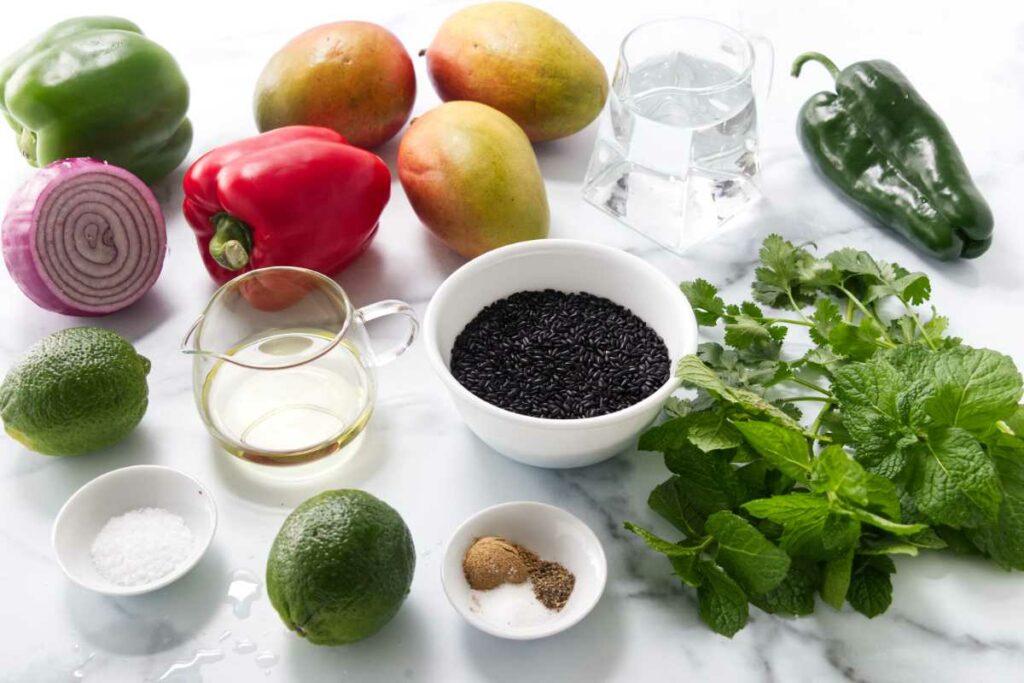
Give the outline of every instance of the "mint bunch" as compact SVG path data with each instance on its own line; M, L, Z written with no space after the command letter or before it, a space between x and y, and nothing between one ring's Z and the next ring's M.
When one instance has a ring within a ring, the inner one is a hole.
M670 560L674 573L685 584L697 589L701 617L714 631L730 637L747 623L750 603L769 613L803 615L814 611L816 593L837 610L846 602L869 618L886 611L891 601L894 553L915 556L923 549L981 554L1008 569L1024 569L1024 412L1021 375L1010 358L992 350L972 348L946 334L948 321L934 312L924 317L918 311L931 295L929 278L848 248L822 258L775 235L764 240L753 288L753 301L726 305L712 284L702 280L682 284L701 326L724 326L724 344L706 343L679 363L676 372L693 397L672 399L666 407L667 420L641 436L640 450L661 452L672 476L652 491L648 505L684 535L673 543L627 522L625 526ZM786 354L783 343L791 329L803 329L809 339L802 354ZM812 419L803 415L808 406L816 407Z

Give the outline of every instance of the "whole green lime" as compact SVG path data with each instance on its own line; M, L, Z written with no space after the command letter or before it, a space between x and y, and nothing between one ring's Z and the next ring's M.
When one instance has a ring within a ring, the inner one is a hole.
M344 489L324 492L302 503L286 519L273 544L268 559L266 577L267 592L271 602L288 628L315 644L338 645L358 641L376 633L395 616L409 592L415 568L415 550L409 530L398 513L378 498L360 490Z
M76 455L95 451L118 442L133 430L141 420L148 406L148 389L146 379L151 363L136 352L129 342L116 333L97 327L77 327L56 332L39 341L9 370L0 388L0 417L8 434L31 450L48 455Z

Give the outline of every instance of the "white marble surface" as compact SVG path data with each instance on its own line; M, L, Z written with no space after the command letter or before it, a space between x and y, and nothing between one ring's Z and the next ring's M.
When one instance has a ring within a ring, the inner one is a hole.
M98 322L129 336L152 361L150 413L130 439L106 452L75 459L52 459L27 452L5 437L0 439L0 539L0 680L30 683L57 681L253 681L381 681L591 681L624 680L807 681L1006 681L1024 676L1024 579L977 561L932 556L898 562L894 604L887 614L872 621L822 605L814 616L793 622L754 612L750 626L730 641L709 632L696 618L694 597L671 580L667 564L621 530L624 518L657 525L644 505L648 490L665 475L659 458L633 452L587 469L558 472L520 466L489 450L463 427L418 346L380 374L380 403L360 455L331 476L305 486L269 487L252 482L212 446L193 407L188 360L177 352L180 337L212 290L180 211L180 171L157 188L168 217L170 254L156 288L136 307ZM933 275L935 302L970 344L996 346L1024 365L1020 299L1024 289L1024 211L1018 202L1023 181L1024 13L1019 3L776 2L630 2L603 9L593 2L537 2L567 22L611 68L618 40L628 27L647 18L683 13L713 17L771 37L778 53L775 89L762 115L767 200L748 214L741 229L680 259L666 255L581 202L578 189L595 131L538 148L553 209L552 235L612 243L645 256L675 279L706 276L737 299L748 285L756 244L773 230L829 249L852 245ZM948 122L996 213L998 232L994 249L980 261L941 265L923 258L838 203L812 174L793 133L796 110L805 97L828 84L823 70L809 68L801 82L786 77L789 60L804 49L824 50L839 63L884 56L900 65ZM366 488L401 511L415 538L419 562L411 596L395 620L375 638L347 648L317 648L286 632L262 592L246 619L235 615L227 596L233 570L262 574L268 547L287 511L316 490L341 486ZM439 583L439 549L460 520L482 507L519 498L561 504L594 527L609 554L609 589L592 615L574 629L545 641L522 643L497 640L471 629L446 602ZM252 85L266 58L285 40L309 26L346 17L376 20L392 27L413 53L426 44L451 5L420 9L410 0L269 3L265 6L207 2L143 3L124 0L90 4L55 0L25 6L0 24L2 52L54 21L86 11L124 14L177 55L193 86L192 116L197 132L191 159L205 149L255 132L249 109ZM222 521L211 552L187 578L151 596L122 599L101 598L67 582L54 561L49 540L53 516L72 491L104 471L137 463L159 463L179 468L203 480L216 495ZM404 298L421 312L437 284L461 262L419 226L397 182L373 249L339 278L359 305L388 297ZM45 333L86 322L41 311L22 296L4 273L0 275L0 370ZM13 136L0 130L0 195L7 196L30 172L15 151ZM200 653L201 666L161 679L172 665ZM418 112L437 101L421 70ZM240 638L256 642L254 651L235 652ZM382 151L393 167L395 142Z

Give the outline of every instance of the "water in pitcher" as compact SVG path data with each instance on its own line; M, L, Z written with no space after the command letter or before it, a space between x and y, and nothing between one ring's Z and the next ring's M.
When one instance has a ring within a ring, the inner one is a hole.
M677 251L705 239L760 194L757 187L758 165L755 99L750 79L721 63L678 52L647 60L630 69L627 81L613 89L610 100L610 120L605 122L585 179L584 196L588 201L669 248Z

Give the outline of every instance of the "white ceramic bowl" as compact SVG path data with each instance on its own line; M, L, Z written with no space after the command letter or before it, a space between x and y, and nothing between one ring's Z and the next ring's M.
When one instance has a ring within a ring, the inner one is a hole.
M442 584L451 605L473 626L494 636L518 640L528 640L546 637L565 630L579 622L596 606L605 588L607 576L607 561L600 541L591 529L575 516L558 507L536 502L509 502L484 509L463 522L448 541L443 554L441 573ZM503 537L536 553L541 559L558 562L575 575L575 584L567 604L542 624L514 626L485 611L473 608L473 593L463 573L462 564L466 552L476 539L485 536Z
M691 307L677 284L645 261L621 250L598 244L574 240L550 239L517 243L488 252L459 268L438 288L427 309L423 334L429 361L450 392L461 417L477 436L500 453L525 464L555 468L577 467L600 462L634 445L640 432L655 419L666 400L680 385L673 373L657 391L640 402L611 414L581 419L548 419L516 414L493 405L471 393L456 380L449 370L451 349L458 334L486 305L517 292L550 288L568 292L586 292L609 299L631 310L664 339L673 366L680 358L697 350L697 326Z
M147 593L172 583L190 570L208 549L214 535L217 523L216 506L208 489L192 477L172 468L153 465L140 465L118 469L97 477L83 486L70 497L58 514L53 526L52 541L58 563L71 580L86 588L103 594L123 596ZM91 545L96 536L110 518L138 508L159 507L181 516L193 534L194 544L191 555L175 570L152 582L137 586L122 586L109 581L97 572L91 558Z

